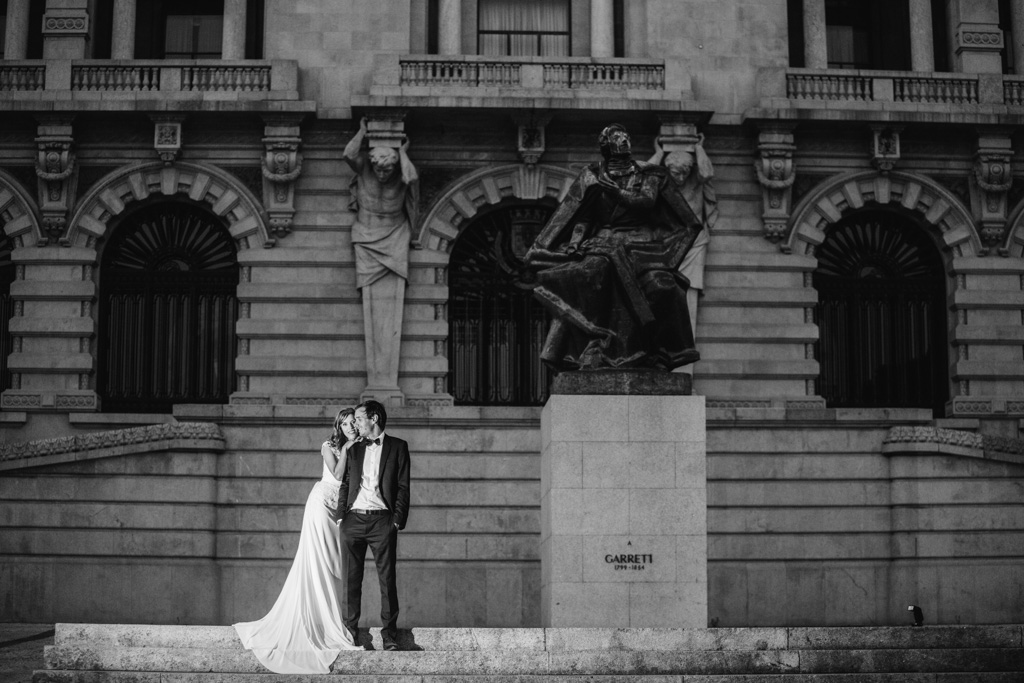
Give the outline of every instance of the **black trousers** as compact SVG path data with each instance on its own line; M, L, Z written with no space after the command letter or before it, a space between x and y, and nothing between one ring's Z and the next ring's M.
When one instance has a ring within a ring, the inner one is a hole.
M342 564L346 580L345 597L342 607L342 618L345 626L351 633L356 634L361 612L361 592L366 551L369 546L376 565L381 595L381 619L383 628L393 637L397 635L397 621L399 610L396 576L397 530L393 524L393 515L385 510L382 514L367 514L351 511L345 515L341 525L341 546Z

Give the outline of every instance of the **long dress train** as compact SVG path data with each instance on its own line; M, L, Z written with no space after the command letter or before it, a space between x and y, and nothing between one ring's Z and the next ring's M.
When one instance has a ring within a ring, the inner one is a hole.
M315 484L307 500L297 553L279 597L267 615L258 621L234 624L244 646L251 650L266 668L276 673L329 673L331 665L341 650L361 650L343 624L341 616L341 600L344 593L344 578L340 553L340 534L337 513L340 484L324 462L322 479Z

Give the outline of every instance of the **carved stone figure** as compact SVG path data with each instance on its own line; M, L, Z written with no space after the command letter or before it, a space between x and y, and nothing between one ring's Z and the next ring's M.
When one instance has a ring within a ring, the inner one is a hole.
M534 294L554 316L541 356L544 361L558 370L615 368L669 370L698 361L686 299L687 281L678 269L703 226L677 184L669 180L666 168L632 159L630 135L620 124L610 125L602 132L599 139L603 160L583 170L525 257L528 264L537 270Z
M670 180L677 186L703 226L680 266L680 272L688 280L687 302L692 330L696 336L698 299L704 288L704 272L710 232L718 218L717 199L712 183L714 172L713 166L703 148L703 136L699 135L696 139L673 144L673 149L666 148L660 138L655 141L656 152L647 162L652 164L663 165L668 169Z
M356 285L362 292L368 381L363 398L372 398L385 404L402 405L405 399L397 383L405 288L408 275L408 257L412 225L415 221L418 202L418 175L407 155L408 140L404 139L399 148L379 146L364 151L363 142L368 131L365 117L358 131L344 150L344 158L355 172L352 184L353 202L357 214L351 235L355 253Z

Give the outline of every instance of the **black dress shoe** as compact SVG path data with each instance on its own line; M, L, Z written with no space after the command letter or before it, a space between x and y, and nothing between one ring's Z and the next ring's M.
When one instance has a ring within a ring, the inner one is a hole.
M383 650L388 651L397 651L400 649L396 641L393 636L386 632L382 632L382 644Z

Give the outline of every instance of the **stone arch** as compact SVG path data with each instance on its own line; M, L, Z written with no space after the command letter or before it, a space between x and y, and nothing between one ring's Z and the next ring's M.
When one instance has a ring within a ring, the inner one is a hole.
M795 208L790 224L790 234L783 246L783 251L803 255L813 255L814 249L824 241L826 229L841 218L847 211L859 209L871 201L883 207L900 207L920 215L925 222L937 228L945 245L956 256L978 256L985 252L970 212L955 195L928 178L903 172L891 172L885 175L872 171L838 175L815 187Z
M1021 200L1013 209L1007 221L1006 238L999 248L1000 255L1005 256L1014 256L1019 257L1024 256L1024 200Z
M532 200L547 198L562 201L577 174L569 169L550 165L530 166L515 164L478 170L460 178L445 188L434 202L422 222L415 240L417 246L446 253L450 252L451 245L471 219L485 206L497 204L508 198Z
M10 238L14 247L25 247L45 244L38 216L38 208L34 199L13 176L4 170L0 170L0 222L6 235Z
M93 247L95 242L106 235L110 221L124 211L129 204L156 196L172 197L182 194L194 201L208 203L213 214L228 221L228 230L240 248L249 248L253 239L262 247L271 247L276 242L268 233L260 202L240 181L230 173L209 164L197 163L177 163L167 166L159 161L119 169L109 174L94 185L80 202L72 217L64 244L79 247Z

